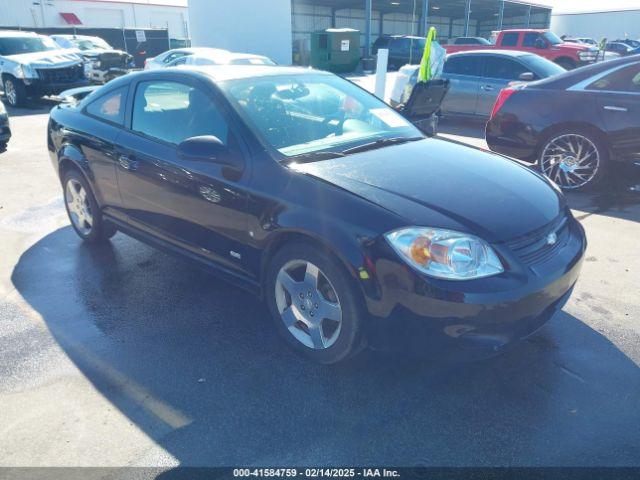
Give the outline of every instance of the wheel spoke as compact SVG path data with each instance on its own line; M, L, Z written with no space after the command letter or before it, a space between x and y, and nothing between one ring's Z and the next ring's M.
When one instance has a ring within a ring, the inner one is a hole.
M342 310L339 304L330 302L323 299L320 303L319 314L321 318L322 318L339 322L342 320Z
M309 262L308 261L306 268L304 282L307 286L313 286L317 291L318 283L319 271L318 267Z
M317 324L309 328L309 333L311 340L313 344L316 349L325 349L328 345L328 339L323 335L321 324Z
M299 283L294 280L284 269L281 269L278 274L277 279L285 290L287 290L292 297L295 293L295 289L299 288Z
M291 328L296 325L299 320L296 310L296 307L292 305L286 309L281 315L286 327Z

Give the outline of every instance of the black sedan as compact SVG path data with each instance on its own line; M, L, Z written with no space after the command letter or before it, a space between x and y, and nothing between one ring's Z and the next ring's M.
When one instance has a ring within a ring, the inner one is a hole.
M538 165L542 172L564 189L588 189L594 187L611 172L634 177L640 172L640 55L591 65L556 77L505 89L500 93L486 128L486 140L492 150Z
M320 363L338 362L368 345L425 351L445 347L477 353L495 352L538 329L567 299L577 279L585 248L584 232L567 207L560 191L544 178L509 159L447 141L424 138L416 128L380 100L340 77L312 70L277 67L221 66L196 69L171 69L142 72L114 80L76 104L53 108L48 129L48 146L55 171L59 175L70 220L79 237L88 242L104 241L119 231L195 262L266 299L278 331L293 348Z

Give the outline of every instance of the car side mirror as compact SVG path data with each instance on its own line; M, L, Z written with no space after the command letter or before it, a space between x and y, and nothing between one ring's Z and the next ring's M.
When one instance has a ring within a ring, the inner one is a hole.
M534 80L535 76L534 73L530 72L524 72L519 75L519 79L523 81L530 81Z
M189 138L183 141L178 145L177 152L179 158L189 161L202 162L209 162L231 167L237 170L244 170L244 165L240 156L228 154L228 149L217 136L210 135L205 136L198 136Z
M547 44L543 39L539 38L535 41L535 48L541 49L545 49L547 48Z

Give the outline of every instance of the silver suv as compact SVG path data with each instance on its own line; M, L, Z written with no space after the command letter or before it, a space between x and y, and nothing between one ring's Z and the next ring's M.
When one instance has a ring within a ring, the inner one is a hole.
M54 95L68 89L87 85L82 58L72 52L63 50L50 38L30 32L8 31L0 31L0 72L3 89L8 103L14 107L23 106L29 97L40 97L46 95Z

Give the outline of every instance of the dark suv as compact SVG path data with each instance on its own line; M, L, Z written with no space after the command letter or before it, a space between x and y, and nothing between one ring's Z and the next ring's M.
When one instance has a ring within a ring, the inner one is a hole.
M388 64L390 69L398 69L402 66L408 64L419 64L423 55L426 39L421 37L400 35L398 36L384 36L377 39L373 46L373 54L376 55L379 49L389 49L389 60Z

